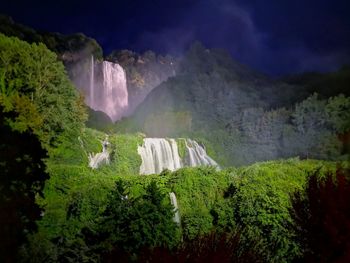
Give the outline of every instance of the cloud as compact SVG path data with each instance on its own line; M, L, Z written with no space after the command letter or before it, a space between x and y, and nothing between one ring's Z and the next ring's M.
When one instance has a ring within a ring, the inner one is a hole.
M287 37L284 31L293 27L288 21L288 17L295 14L279 14L279 20L275 21L276 25L267 24L269 27L259 25L254 14L262 11L249 9L236 1L224 0L204 0L200 1L193 1L191 5L183 9L181 15L177 12L173 14L170 9L162 15L167 16L167 20L172 21L170 25L166 23L160 27L142 31L135 39L130 48L137 49L152 49L158 52L165 53L179 54L184 52L193 41L198 40L210 48L223 48L229 51L235 59L260 71L274 75L316 70L325 71L335 69L349 60L349 53L347 49L336 49L336 46L324 49L325 42L315 46L319 33L314 39L308 35L308 30L312 30L312 25L305 26L305 31L295 32ZM302 30L304 21L300 21L297 28ZM267 18L271 13L267 12L262 15ZM267 9L272 7L267 5ZM325 39L321 37L320 41Z
M166 28L161 30L157 32L149 32L151 31L144 32L139 36L134 45L134 49L135 48L142 46L144 50L150 50L154 49L159 52L164 53L169 53L175 55L181 55L187 50L189 46L195 39L193 30L189 28L176 27L174 28Z

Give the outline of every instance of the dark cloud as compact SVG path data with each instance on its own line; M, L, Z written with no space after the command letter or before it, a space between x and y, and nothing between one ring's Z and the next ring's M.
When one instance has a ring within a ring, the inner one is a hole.
M198 40L210 48L215 47L228 49L234 58L258 70L275 75L299 72L306 70L330 70L335 69L345 63L349 63L350 35L350 19L347 0L310 0L306 1L298 0L268 0L264 1L258 0L181 0L167 1L161 0L139 1L102 1L98 2L80 1L58 1L51 3L34 0L35 1L8 1L0 11L13 16L16 20L34 27L52 31L59 31L65 33L82 32L97 39L108 54L113 49L129 48L139 52L151 49L157 52L178 54L184 51L193 41Z

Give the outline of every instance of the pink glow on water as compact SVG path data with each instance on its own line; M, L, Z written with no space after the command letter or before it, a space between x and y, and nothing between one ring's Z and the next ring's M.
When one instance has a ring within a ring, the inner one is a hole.
M102 106L101 110L108 114L111 118L114 121L122 117L122 115L128 107L128 93L127 88L126 75L124 70L119 64L103 61L103 93L104 93Z
M95 73L94 68L93 58L91 59L90 80L90 85L88 95L86 102L91 108L97 111L101 111L105 113L114 121L118 120L125 115L128 109L128 94L127 85L126 74L123 68L118 64L110 62L104 61L100 64L97 64L100 73Z
M94 58L95 57L91 56L90 69L90 83L89 98L90 96L89 103L91 108L95 107L94 106Z

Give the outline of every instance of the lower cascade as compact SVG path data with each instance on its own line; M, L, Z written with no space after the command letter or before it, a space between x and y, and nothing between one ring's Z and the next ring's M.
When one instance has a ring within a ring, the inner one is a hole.
M107 149L108 144L109 146L108 138L107 136L103 142L102 140L102 152L94 154L93 153L89 153L88 160L89 158L89 167L91 167L93 169L97 169L100 165L105 164L109 164L109 153Z
M208 156L204 148L197 143L196 141L190 139L186 139L185 142L188 155L185 161L186 164L191 167L204 165L207 166L218 166L218 165L213 159Z
M177 202L177 200L176 196L174 192L170 192L169 194L171 202L172 206L173 204L175 214L174 215L174 219L173 217L174 222L178 224L179 226L181 223L181 222L179 210Z
M195 141L189 139L185 139L186 151L183 161L180 157L177 143L175 139L155 138L145 138L142 146L138 146L138 153L141 157L142 161L140 168L140 174L146 175L151 174L157 174L161 172L166 169L173 171L186 166L194 167L197 166L214 166L218 167L218 164L211 158L207 154L204 148Z

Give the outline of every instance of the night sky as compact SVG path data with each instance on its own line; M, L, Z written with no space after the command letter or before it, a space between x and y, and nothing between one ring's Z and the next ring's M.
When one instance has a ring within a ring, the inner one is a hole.
M157 0L139 1L135 0L115 1L65 1L26 1L7 0L0 4L0 13L12 16L15 21L41 30L68 33L81 32L96 39L102 46L106 55L114 49L129 49L140 52L150 49L160 53L181 54L194 40L198 40L210 48L227 48L235 59L260 71L274 75L287 74L305 71L323 71L334 70L345 64L350 64L350 5L349 0L249 0Z

